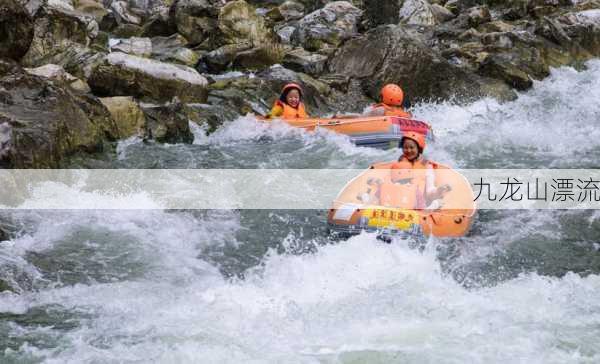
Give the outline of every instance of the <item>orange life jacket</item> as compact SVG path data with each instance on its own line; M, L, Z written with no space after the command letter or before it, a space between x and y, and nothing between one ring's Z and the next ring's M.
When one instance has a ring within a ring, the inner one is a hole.
M380 203L384 206L411 209L421 209L425 207L426 169L430 167L436 168L435 164L424 159L420 158L412 162L408 161L405 157L401 157L399 161L390 166L390 181L381 185L380 194ZM395 183L395 176L403 179L410 178L410 183Z
M372 106L374 108L383 108L384 110L384 116L394 116L406 118L411 118L412 116L411 114L405 111L402 107L392 106L383 103L379 103Z
M382 206L406 209L414 209L418 208L418 195L423 192L419 190L419 186L415 183L398 184L390 182L385 182L380 187L380 203Z
M284 119L288 119L307 118L309 117L305 110L304 103L300 102L297 108L295 108L285 103L280 100L275 100L275 106L283 107L283 113L280 117Z

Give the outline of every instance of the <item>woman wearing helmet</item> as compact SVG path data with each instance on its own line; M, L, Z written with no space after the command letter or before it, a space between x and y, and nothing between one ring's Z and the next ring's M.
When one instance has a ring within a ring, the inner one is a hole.
M268 118L275 117L286 119L308 118L309 117L305 110L304 103L302 102L303 92L301 86L295 83L289 83L283 87L279 99L276 100L271 111L267 116Z
M400 86L393 84L386 84L381 90L380 94L381 102L378 104L372 105L370 110L366 113L370 116L394 116L406 118L410 118L413 116L404 110L403 106L404 98L404 93Z
M428 161L423 157L423 152L426 146L424 135L414 132L408 132L401 140L401 144L403 152L398 161L391 166L392 181L411 179L413 183L419 191L423 191L422 195L425 199L419 204L418 208L422 208L427 205L427 209L435 209L441 206L439 202L435 204L438 199L442 198L445 193L451 190L450 186L446 184L435 188L435 175L434 170L435 164Z

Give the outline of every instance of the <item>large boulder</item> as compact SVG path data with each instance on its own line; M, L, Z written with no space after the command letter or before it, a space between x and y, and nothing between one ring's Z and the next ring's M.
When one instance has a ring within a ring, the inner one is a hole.
M68 6L60 6L61 3L50 2L39 8L35 14L34 23L35 33L32 44L27 53L22 60L23 65L30 67L37 67L49 63L65 65L67 59L70 59L74 53L79 53L91 44L92 40L97 36L99 31L98 24L93 17L79 13L73 10L69 10Z
M143 57L149 57L152 53L152 43L150 38L136 37L130 37L132 38L120 39L110 39L109 44L109 48L111 52L120 52L132 55Z
M362 15L362 11L346 1L334 1L329 3L323 8L315 11L307 15L298 22L297 28L292 37L294 43L301 46L310 51L315 51L325 47L337 47L344 41L357 34L357 27Z
M100 98L100 100L107 109L115 122L119 138L125 138L137 135L142 135L146 122L144 114L138 103L133 97L123 96Z
M579 43L583 47L596 57L600 56L600 8L592 9L569 13L559 18L559 20L563 25L565 33L573 40Z
M28 51L34 35L34 31L33 22L25 8L16 0L3 0L0 4L0 58L8 58L19 61Z
M217 17L219 13L219 7L223 4L217 0L176 0L171 7L171 16L174 20L177 32L185 37L189 41L191 45L197 45L203 43L210 35L215 33L218 29Z
M143 128L144 138L166 143L193 143L194 137L189 127L189 121L185 111L185 107L179 100L165 105L150 105L146 104L141 107L145 116L146 122Z
M207 80L192 68L185 66L166 63L158 61L125 54L126 53L115 52L106 56L103 62L94 69L89 81L90 86L96 95L107 96L134 96L143 100L164 101L169 101L175 96L186 102L205 102L207 93Z
M296 48L286 53L283 59L282 64L283 66L288 68L297 72L301 72L313 75L321 75L324 71L327 60L327 56L315 53L311 53L301 48Z
M101 149L103 140L107 137L114 138L118 136L114 122L107 110L95 97L83 95L76 96L66 89L46 79L20 71L7 74L0 78L0 138L2 142L0 148L0 166L7 168L57 168L65 156L80 151L97 151Z
M217 73L223 71L230 66L251 70L259 70L281 61L283 52L272 30L266 26L265 19L257 14L255 8L242 0L229 2L220 9L218 19L219 35L214 37L213 41L221 46L213 49L202 58L202 62L208 71Z
M259 46L268 42L272 42L273 36L269 28L266 26L264 18L256 14L255 8L247 3L243 0L231 1L221 8L218 17L218 26L223 35L223 41L229 44L233 44L245 42L249 42L254 46Z
M427 39L420 38L419 33L409 32L401 26L388 25L379 27L367 32L364 36L347 41L329 62L330 73L347 75L352 78L358 78L370 97L377 99L380 88L386 83L392 82L401 84L414 99L434 99L438 98L447 99L455 96L469 100L489 95L504 99L508 99L516 96L507 86L489 79L484 79L450 63L427 44Z

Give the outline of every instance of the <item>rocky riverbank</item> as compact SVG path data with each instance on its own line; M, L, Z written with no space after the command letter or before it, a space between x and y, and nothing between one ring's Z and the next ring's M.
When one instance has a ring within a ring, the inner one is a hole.
M306 87L306 101L310 112L316 115L339 111L357 111L377 98L378 89L386 82L397 82L406 89L412 101L452 99L459 102L489 96L504 100L515 98L515 90L525 90L548 75L550 67L565 65L581 66L585 60L600 56L600 1L554 0L412 0L350 1L302 0L295 1L145 0L4 0L0 6L0 166L6 168L58 168L64 157L77 152L99 152L108 142L136 135L161 142L193 142L188 122L195 122L210 133L224 121L249 112L264 113L268 108L285 82L298 81Z

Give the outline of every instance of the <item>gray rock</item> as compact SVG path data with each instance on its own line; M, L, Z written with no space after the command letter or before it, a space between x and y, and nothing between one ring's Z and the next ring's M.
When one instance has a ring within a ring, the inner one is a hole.
M109 45L110 51L115 52L120 52L132 55L143 57L148 57L152 54L153 48L151 40L148 38L132 37L125 39L109 39Z
M64 70L64 68L58 65L48 64L37 68L26 68L24 70L30 74L46 78L58 82L58 83L68 87L73 91L77 93L89 93L91 90L86 82L72 75Z
M401 26L382 26L368 32L362 37L350 40L341 48L329 62L330 73L345 75L359 79L371 98L377 99L380 88L386 83L392 82L401 84L414 99L424 99L451 98L455 96L467 100L472 100L485 95L489 95L504 99L514 98L514 93L506 86L501 83L488 79L484 79L448 62L431 47L427 45L427 39L419 38L417 34L408 32Z
M301 72L313 75L319 75L323 73L328 57L324 55L309 52L301 48L297 48L286 53L281 64L285 67L297 72Z
M74 52L73 48L80 50L89 46L91 42L98 34L99 30L98 25L93 17L80 14L76 12L67 10L63 7L54 7L48 4L38 9L34 21L35 34L31 45L27 53L22 60L23 65L30 67L36 67L51 63L65 66L71 56Z
M178 34L175 34L169 37L155 37L151 39L152 45L152 58L165 62L177 63L193 67L197 64L200 58L197 53L186 47L187 42L185 38Z
M235 44L248 42L255 47L259 47L267 43L271 43L273 39L273 35L265 24L264 18L257 15L254 8L243 0L231 1L221 8L218 17L218 26L222 33L224 42L230 44Z
M176 26L177 32L182 35L193 45L202 44L210 35L218 30L218 26L217 17L219 13L219 7L223 4L217 1L205 0L179 0L174 2L171 8L171 13Z
M285 21L295 20L303 17L304 15L305 8L303 4L293 1L286 1L278 7L281 15Z
M296 31L291 38L295 44L303 46L307 50L315 51L321 49L325 43L330 46L337 46L343 41L357 34L357 25L362 15L362 11L346 1L334 1L329 3L323 8L307 15L298 22Z
M0 166L6 168L58 168L64 157L79 151L93 152L101 150L103 140L108 136L117 137L115 124L107 110L96 98L84 95L76 96L64 88L44 78L18 71L0 78L0 125L2 125L0 155Z
M206 92L207 80L192 68L129 55L122 53L116 52L108 55L101 64L95 67L88 82L95 94L103 96L134 96L144 100L170 101L175 95L185 102L204 102L206 98Z
M166 105L146 105L142 104L142 110L146 119L146 123L143 129L144 138L154 140L165 143L193 143L194 137L189 127L189 122L182 103L177 101Z
M107 109L115 122L119 138L126 138L137 135L142 136L146 124L146 120L143 111L133 97L121 96L114 97L100 98L100 100Z
M425 26L435 26L438 22L432 7L426 0L405 0L399 14L399 22L403 24L407 24Z

